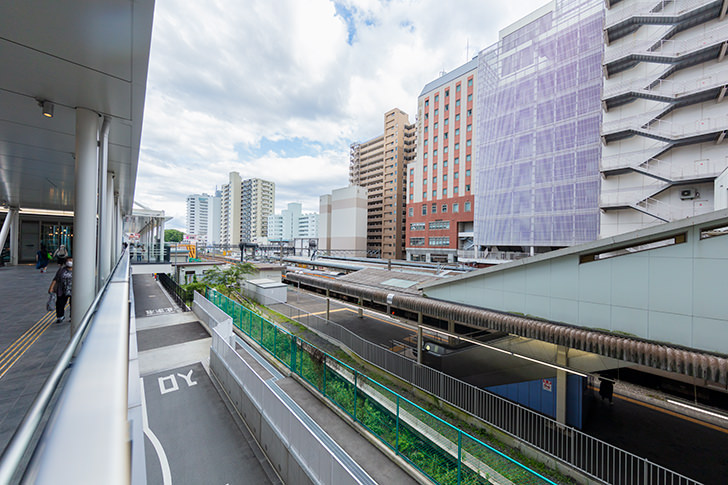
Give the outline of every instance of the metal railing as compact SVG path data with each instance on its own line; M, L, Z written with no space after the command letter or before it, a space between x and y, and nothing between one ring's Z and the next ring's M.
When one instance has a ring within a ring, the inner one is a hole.
M492 393L464 382L434 369L421 365L410 359L366 340L336 323L284 302L279 302L270 308L303 325L328 336L370 363L410 383L416 387L480 419L503 432L545 453L595 479L615 485L668 483L676 485L697 485L701 483L612 445Z
M289 333L262 317L214 290L208 288L205 297L231 317L234 325L294 373L301 377L351 418L363 426L397 454L414 466L436 483L458 484L471 483L507 483L530 484L555 484L550 480L481 441L444 421L384 386L303 340Z
M168 292L179 306L186 309L193 300L193 291L186 290L178 284L169 276L163 273L159 273L157 276L159 282Z
M128 253L124 253L81 321L77 330L0 458L0 483L5 484L25 476L32 476L34 483L130 483L130 465L127 408L129 341L129 307L130 269ZM38 443L34 447L34 442L48 413L52 413ZM23 465L32 451L32 459L25 470ZM61 389L61 383L70 368L69 376ZM55 407L51 408L51 401L59 394Z

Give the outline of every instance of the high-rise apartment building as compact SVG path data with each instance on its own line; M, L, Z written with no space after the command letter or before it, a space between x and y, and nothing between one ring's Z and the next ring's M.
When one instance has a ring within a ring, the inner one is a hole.
M368 200L367 189L361 186L351 185L351 186L335 190L329 195L322 195L320 199L319 222L319 249L325 251L349 251L356 256L360 256L367 251L368 215Z
M206 194L197 194L189 195L186 200L187 206L187 236L195 236L196 240L204 244L217 244L220 240L221 198L221 191L218 190L213 196Z
M600 188L599 162L601 154L600 126L602 113L600 102L602 78L601 62L603 46L602 31L605 4L602 0L556 0L501 31L498 42L478 54L477 134L474 169L476 173L474 242L481 249L495 249L531 253L587 242L597 238L599 223L598 195Z
M475 100L478 59L474 59L426 85L418 97L417 141L416 160L407 167L407 240L406 249L407 259L415 261L452 262L457 260L459 250L472 250L473 242L474 142L475 138L477 113Z
M257 178L247 179L242 181L241 196L242 194L241 215L241 237L243 242L250 242L254 243L261 242L268 236L268 217L274 213L275 203L275 183Z
M230 172L228 184L222 185L221 206L220 239L221 244L228 245L237 245L242 241L241 234L242 180L238 172Z
M384 114L384 134L364 142L352 144L350 148L350 159L349 180L351 184L368 188L367 251L372 255L387 259L404 259L405 249L406 216L405 212L406 196L406 168L415 157L415 135L414 124L410 124L407 113L395 108Z
M221 205L220 242L227 245L236 245L242 242L260 242L267 237L267 230L268 216L273 214L275 203L275 183L256 178L243 180L237 172L230 172L229 177L229 183L222 187Z
M728 127L728 102L725 98L728 81L728 62L725 58L728 41L728 20L726 16L726 2L721 0L645 2L633 0L608 3L603 34L606 42L603 61L604 81L602 95L604 114L601 168L602 177L600 206L602 210L600 236L605 237L715 210L714 180L728 165L726 134Z
M286 209L282 210L280 214L275 214L268 217L268 237L269 241L291 241L304 238L315 239L318 237L318 214L314 213L302 213L302 204L298 203L289 203Z

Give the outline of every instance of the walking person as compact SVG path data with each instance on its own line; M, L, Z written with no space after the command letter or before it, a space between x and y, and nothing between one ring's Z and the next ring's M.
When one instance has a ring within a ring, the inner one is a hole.
M61 244L52 255L53 259L56 259L59 265L63 266L65 261L68 257L68 253L67 249L65 245Z
M56 323L61 323L65 318L65 306L71 296L72 290L72 274L73 262L72 258L67 258L64 263L64 264L57 272L49 288L49 293L55 292L57 297L56 304Z
M37 251L36 256L36 269L40 269L40 273L45 273L49 262L48 254L49 254L44 244L41 244L39 251Z

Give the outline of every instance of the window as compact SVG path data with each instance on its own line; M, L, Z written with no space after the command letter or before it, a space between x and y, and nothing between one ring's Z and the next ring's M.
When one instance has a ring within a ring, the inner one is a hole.
M428 141L430 140L426 139L425 138L424 145L426 148L428 145Z
M467 99L468 102L472 101L472 94L468 94Z
M449 109L449 104L445 104L445 111L448 111Z
M452 212L454 213L458 213L459 211L459 205L458 203L454 203Z
M459 192L459 188L460 187L456 186L454 188L454 194L458 194Z
M427 215L427 208L426 204L423 204L422 207L422 215ZM424 199L424 195L423 193L423 197Z
M470 184L467 184L466 187L466 192L469 192L470 190Z
M429 241L429 246L449 246L449 237L430 237L428 243Z
M471 203L470 201L466 201L464 205L464 208L465 212L470 212L471 210Z
M428 133L428 128L429 127L425 126L424 131L425 137Z
M436 170L437 170L437 163L433 163L433 171Z
M437 152L438 152L436 148L434 151L433 149L433 157L437 157Z
M468 124L467 127L467 131L470 132L472 131L472 124Z
M460 129L458 128L456 128L455 133L456 136L460 135Z
M433 190L432 193L432 198L434 199L436 196L436 190Z
M444 126L448 126L449 124L449 118L446 118L444 121Z
M418 223L411 223L410 226L410 230L413 231L418 231L425 230L425 224L424 222L420 222Z
M442 193L443 197L447 196L447 188L443 188L442 191Z
M459 164L459 157L455 157L454 162L456 165Z
M431 211L432 215L433 214L437 213L437 208L436 204L432 204ZM435 195L433 191L433 196Z
M472 170L468 169L466 171L466 177L469 177L471 175L471 171Z
M437 103L439 100L439 95L436 95L434 99L435 102Z
M410 245L413 246L424 246L425 241L425 237L413 237L411 238L410 239Z
M471 117L472 115L472 109L468 109L467 112L467 117Z
M428 107L429 105L429 100L425 100L425 107Z
M413 194L409 194L409 200L412 201L414 199ZM411 207L410 210L411 211L412 211ZM411 213L410 215L412 215Z
M454 148L456 149L454 150L459 150L460 146L459 147L459 143L456 143Z
M422 198L424 201L427 197L427 193L425 192L423 192L422 197Z
M423 179L423 185L427 185L427 179L425 179L427 178Z
M410 188L413 188L414 184L413 182L410 182Z
M456 92L460 92L461 90L461 84L457 84L456 87Z
M456 102L456 107L460 107L461 103L460 99L457 99Z
M428 159L428 154L426 151L423 156L423 157L425 160Z
M444 174L443 177L443 182L447 181L447 174Z
M456 114L455 119L457 121L461 120L460 119L460 114Z
M423 171L426 172L427 172L428 166L426 165L424 165L424 167Z
M436 108L434 111L434 116L438 116L439 112L440 111Z
M459 172L454 172L454 178L457 179L459 178Z
M471 160L471 155L466 155L466 162L470 162Z
M434 124L434 129L437 130L438 128L438 124L436 121Z
M443 166L444 168L448 167L448 161L446 160L443 161Z
M410 207L408 211L409 216L412 217L414 214L414 208L412 207ZM410 198L412 198L412 195L414 194L410 194Z
M472 140L468 139L466 142L466 146L470 147L471 145L472 147Z
M446 230L450 228L450 221L445 221L439 220L441 221L432 221L428 223L428 228L431 230ZM443 212L447 212L447 205L445 204L441 207L443 207ZM424 227L424 223L423 224Z
M445 96L448 97L449 95L449 89L446 89L445 92Z
M438 136L437 135L433 137L433 143L437 143L438 139Z
M429 113L425 113L425 120L428 120L429 116Z
M448 146L445 146L443 150L444 155L446 153L448 153Z
M469 79L468 80L468 86L472 86L473 84L473 79L471 78Z
M448 132L445 132L444 135L444 140L447 140L448 138Z
M437 177L433 177L432 182L434 184L438 183L437 182Z

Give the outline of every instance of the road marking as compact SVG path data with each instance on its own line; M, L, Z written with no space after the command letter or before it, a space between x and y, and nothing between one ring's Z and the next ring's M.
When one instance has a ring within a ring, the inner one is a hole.
M616 398L660 412L697 424L713 429L720 432L728 434L728 429L709 423L666 409L625 396L614 393L613 396ZM596 387L592 386L588 386L591 390L598 391Z
M162 444L150 428L148 422L148 418L146 406L144 383L143 378L140 378L141 386L141 397L143 429L145 434L153 445L159 459L162 470L163 481L164 485L171 485L171 470Z
M17 363L22 356L52 324L55 320L54 311L46 313L43 317L32 326L22 335L0 354L0 379ZM70 308L67 304L66 309Z
M160 314L171 313L175 313L175 309L170 307L166 307L168 308L162 308L151 310L146 310L146 316L156 315Z

